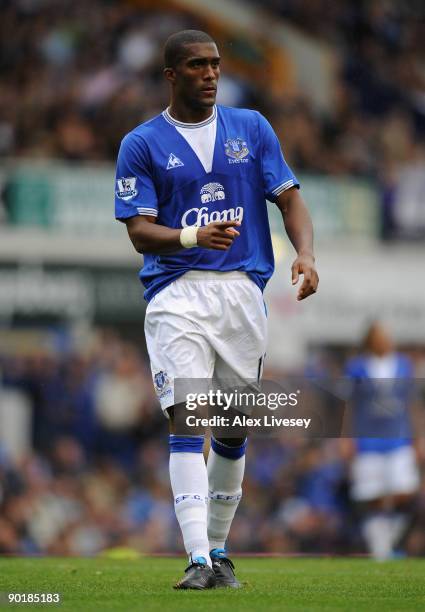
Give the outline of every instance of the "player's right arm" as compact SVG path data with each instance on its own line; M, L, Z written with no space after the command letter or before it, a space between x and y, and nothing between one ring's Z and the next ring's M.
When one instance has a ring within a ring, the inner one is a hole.
M184 248L181 242L181 229L170 228L156 223L156 216L139 215L125 219L125 221L130 239L136 251L140 253L163 254L176 252ZM241 224L235 220L235 221L215 222L211 223L204 227L197 228L196 237L197 242L196 246L216 250L228 250L232 244L235 237L240 233L234 228Z
M217 250L228 250L239 233L235 228L240 223L236 221L213 222L204 227L196 228L170 228L156 222L159 212L157 192L153 175L152 161L150 157L148 148L144 140L133 132L127 135L122 141L117 161L115 201L115 214L116 218L126 224L129 236L133 245L139 253L162 254L169 254L186 248L199 247Z

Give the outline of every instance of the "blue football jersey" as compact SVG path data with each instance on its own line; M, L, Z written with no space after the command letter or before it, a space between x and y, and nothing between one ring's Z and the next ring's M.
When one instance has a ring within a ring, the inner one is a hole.
M279 141L267 120L257 111L215 106L213 115L196 128L218 118L212 168L211 172L206 172L196 153L177 129L169 115L163 113L136 128L124 137L118 154L115 199L115 217L121 221L137 215L151 215L157 217L157 223L172 228L183 228L189 226L203 226L215 221L236 220L241 221L240 233L228 251L217 251L198 247L180 250L172 254L161 255L145 253L140 277L145 287L145 298L148 302L155 294L189 270L244 271L263 290L274 269L274 262L266 200L275 201L278 195L288 188L300 185L284 159Z
M411 428L409 414L409 406L412 400L412 386L413 368L411 362L406 356L398 354L395 358L395 371L394 378L383 378L375 379L371 376L367 356L359 356L349 361L344 374L352 380L351 396L353 433L357 438L357 448L359 452L387 452L402 446L411 444Z

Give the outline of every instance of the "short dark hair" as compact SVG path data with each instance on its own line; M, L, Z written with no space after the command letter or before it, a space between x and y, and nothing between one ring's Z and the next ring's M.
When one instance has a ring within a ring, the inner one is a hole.
M167 40L164 47L164 64L166 68L174 68L185 55L185 46L195 43L215 43L215 42L210 35L202 31L196 30L185 30L172 34Z

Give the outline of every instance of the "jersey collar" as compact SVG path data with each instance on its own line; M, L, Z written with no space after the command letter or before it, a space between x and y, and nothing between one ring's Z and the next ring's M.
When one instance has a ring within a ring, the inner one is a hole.
M169 107L163 111L162 115L167 122L176 127L184 128L189 129L195 129L206 126L216 120L217 114L217 108L214 104L212 115L205 120L201 122L195 123L185 123L177 120L172 117L169 112Z

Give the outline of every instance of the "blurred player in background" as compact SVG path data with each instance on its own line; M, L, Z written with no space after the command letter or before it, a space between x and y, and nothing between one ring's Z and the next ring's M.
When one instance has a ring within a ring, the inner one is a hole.
M171 35L165 46L165 76L171 87L170 106L158 116L136 128L123 139L117 163L116 218L126 223L130 238L137 251L144 254L144 266L140 273L148 303L145 330L154 384L163 410L170 418L170 476L176 512L190 564L176 588L202 589L217 586L240 587L233 571L234 567L227 555L225 545L230 526L242 494L246 438L213 439L206 466L203 455L204 435L178 435L175 430L175 403L173 380L180 378L210 379L219 372L221 378L231 378L234 373L243 380L260 380L266 346L266 317L262 292L275 267L267 211L266 198L276 203L282 212L286 230L298 254L292 268L292 282L297 283L301 273L304 277L297 298L302 300L316 291L318 278L314 265L311 219L298 191L299 183L284 160L279 142L269 123L258 112L217 106L215 102L220 71L220 58L216 45L207 33L190 30Z
M411 438L412 434L409 416L409 406L412 400L412 387L413 367L407 356L395 352L391 338L382 324L374 322L367 331L363 346L363 354L349 361L346 367L346 375L352 379L351 396L353 427L353 433L356 437L356 453L352 466L352 498L359 506L363 518L362 531L369 551L377 559L389 559L395 554L397 545L407 529L415 496L420 480Z

